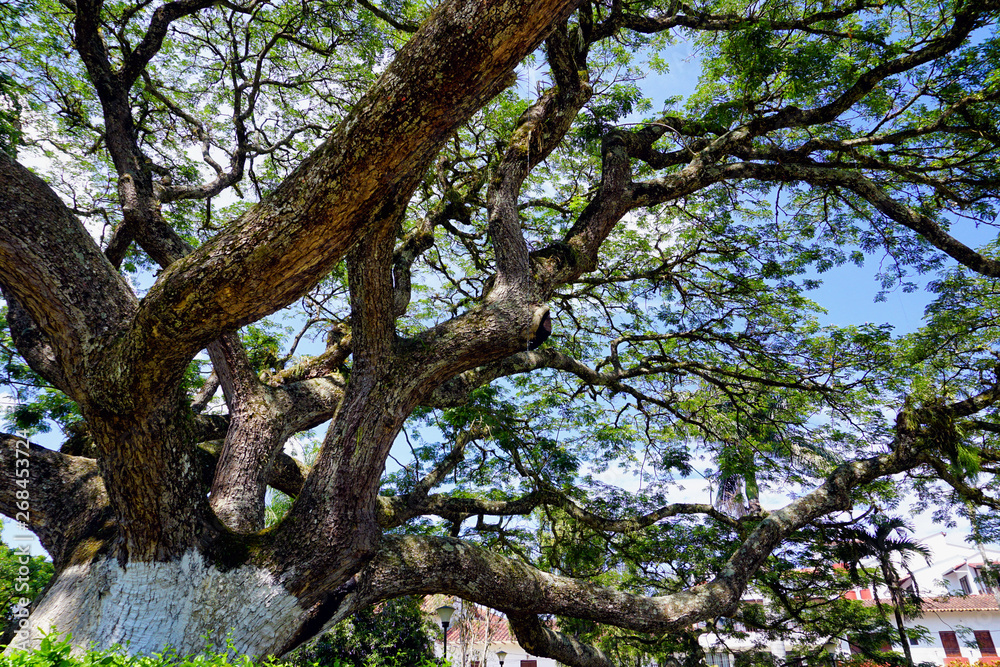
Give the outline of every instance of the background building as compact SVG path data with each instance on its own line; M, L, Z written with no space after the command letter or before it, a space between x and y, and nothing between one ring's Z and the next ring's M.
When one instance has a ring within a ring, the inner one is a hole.
M914 664L931 663L942 667L981 664L1000 664L996 646L1000 643L1000 588L988 585L984 576L984 555L989 562L1000 563L1000 548L975 546L940 531L916 540L930 549L930 559L913 558L907 567L898 564L904 590L918 592L923 601L922 616L904 621L907 628L922 628L921 637L910 641ZM440 596L432 596L425 601L424 608L431 615L438 606L448 603L456 608L448 633L448 655L455 667L500 667L496 651L506 651L504 667L558 667L554 660L530 655L518 645L510 630L505 617L484 607ZM706 663L712 667L736 667L738 654L764 650L774 656L776 665L791 664L790 656L801 653L806 646L797 641L794 629L790 629L785 639L765 640L750 633L737 639L705 634L698 640L705 651ZM888 591L857 588L843 593L843 597L873 606L877 596L885 606L892 603ZM846 639L828 638L823 646L839 659L848 658L856 651ZM443 654L443 645L438 640L436 654ZM762 604L761 600L746 599L747 604Z
M991 563L1000 562L1000 549L978 546L950 537L942 531L915 540L930 549L929 563L917 556L911 560L908 568L898 564L904 590L918 592L923 601L922 616L903 621L908 629L923 628L922 637L910 641L914 664L931 663L938 665L1000 664L996 646L1000 643L1000 590L987 584L984 575L984 554ZM737 639L702 635L700 642L706 652L708 664L718 667L733 667L737 653L766 650L782 665L788 655L801 652L805 645L796 643L793 628L787 640L765 641L753 634ZM891 605L891 597L885 589L860 588L844 592L844 597L874 606L876 595L884 605ZM849 657L858 650L844 639L831 638L824 645L840 659ZM901 650L898 645L884 649Z
M483 606L438 595L426 598L422 608L438 623L435 611L439 606L446 604L455 608L447 632L447 655L454 667L499 667L498 651L506 652L503 667L558 667L558 663L551 659L531 655L520 646L510 629L506 617ZM444 652L444 645L439 639L435 645L435 654L441 656Z
M924 601L921 618L905 620L906 627L924 627L928 632L928 638L911 640L911 649L915 663L932 662L937 665L974 663L978 661L1000 664L996 648L1000 641L1000 590L987 584L983 573L985 556L992 563L1000 562L1000 550L990 547L978 547L963 540L951 539L945 532L937 532L917 540L930 549L932 555L930 563L914 558L902 583L905 590L917 592ZM867 601L872 599L872 592L866 589L854 592Z

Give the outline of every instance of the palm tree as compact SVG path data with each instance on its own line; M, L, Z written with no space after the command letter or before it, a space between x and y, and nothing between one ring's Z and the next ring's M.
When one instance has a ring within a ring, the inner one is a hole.
M904 595L899 574L892 559L895 554L907 571L911 557L915 554L922 555L929 565L931 553L926 546L905 536L912 529L901 517L884 517L873 520L874 533L862 527L852 526L843 528L840 534L842 541L839 551L849 568L853 580L859 581L859 568L865 573L861 560L875 559L878 563L884 581L892 599L893 610L903 652L908 665L913 667L913 660L903 621ZM881 602L876 594L876 602L882 611Z

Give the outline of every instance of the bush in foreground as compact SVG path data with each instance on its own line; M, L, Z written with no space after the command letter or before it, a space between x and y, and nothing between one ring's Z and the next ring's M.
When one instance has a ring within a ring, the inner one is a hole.
M224 667L283 667L287 664L272 658L260 661L228 651L207 650L203 653L183 656L177 654L168 648L161 653L150 656L129 656L120 647L98 651L92 650L80 655L71 655L72 647L69 635L61 635L54 633L43 638L38 649L34 651L15 651L10 655L0 655L0 667ZM335 664L330 667L341 667Z
M54 633L43 638L38 649L33 651L15 651L10 655L0 655L0 667L352 667L356 662L331 655L328 651L320 655L299 651L291 662L269 657L261 660L238 654L231 650L224 651L208 649L198 654L180 655L169 648L160 653L149 656L129 655L120 647L97 651L92 649L81 655L72 655L71 635ZM372 655L360 658L365 666L374 665L389 667L447 667L450 663L422 656L416 656L390 653L383 655Z

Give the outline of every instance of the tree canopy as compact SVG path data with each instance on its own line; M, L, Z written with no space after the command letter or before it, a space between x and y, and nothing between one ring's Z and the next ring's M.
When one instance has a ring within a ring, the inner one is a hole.
M207 632L251 654L283 653L361 609L406 595L446 593L503 611L525 649L578 667L613 665L631 649L667 654L691 643L693 623L723 623L741 613L762 628L778 622L737 608L749 586L768 593L791 618L815 620L817 636L849 632L852 611L816 612L817 581L835 591L833 542L865 512L891 513L908 495L942 513L1000 509L997 330L998 80L997 3L977 0L702 0L481 0L298 0L15 0L0 4L0 277L4 379L19 402L10 422L29 434L58 423L65 440L59 452L3 435L0 512L29 524L53 558L56 578L31 618L32 628L70 630L80 645L126 643L138 652L200 644ZM927 288L929 305L920 328L899 331L892 322L829 323L817 287L850 264L872 277L882 294ZM678 44L689 45L702 72L692 93L680 96L644 81L669 70ZM322 444L310 466L286 454L285 444L322 425ZM265 521L268 488L290 497L287 514ZM984 540L998 537L997 513L971 513ZM18 459L30 461L30 513L18 481ZM716 495L691 498L683 487L708 483ZM146 631L167 607L176 621Z

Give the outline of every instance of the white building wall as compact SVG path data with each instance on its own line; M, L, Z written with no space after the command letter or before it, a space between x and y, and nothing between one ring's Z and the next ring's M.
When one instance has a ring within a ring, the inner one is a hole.
M979 580L977 568L983 561L982 554L976 545L967 542L960 537L949 537L946 533L937 532L914 540L930 548L931 554L930 564L917 554L910 559L909 568L917 582L919 592L922 597L969 594L984 594L988 592ZM993 547L984 547L989 561L1000 561L1000 550ZM966 577L970 587L970 591L963 591L960 581L962 577ZM900 573L905 575L905 569L900 567Z
M965 612L932 612L919 619L907 621L906 626L911 627L922 626L930 632L929 638L919 640L918 644L910 647L915 663L930 662L940 665L944 664L946 655L939 632L948 631L957 632L962 658L968 659L970 663L975 663L983 657L970 630L990 630L995 645L1000 647L1000 612Z
M978 577L984 559L979 548L960 537L951 537L942 531L915 539L931 551L930 562L915 554L908 564L913 579L904 580L904 586L909 587L915 582L920 596L925 599L969 595L990 595L991 593ZM926 603L922 618L905 620L907 628L924 627L930 636L920 639L911 649L915 663L930 662L940 666L945 664L946 653L939 632L944 631L956 632L962 657L973 663L983 658L971 631L978 630L989 630L995 646L1000 647L1000 609L991 611L947 611L930 609ZM993 547L985 547L987 558L992 562L1000 561L1000 550ZM880 589L879 594L884 601L890 598L887 591ZM840 651L848 653L848 645L844 643ZM899 572L905 576L906 570L899 563ZM968 589L962 587L963 577ZM993 598L987 598L991 606Z

